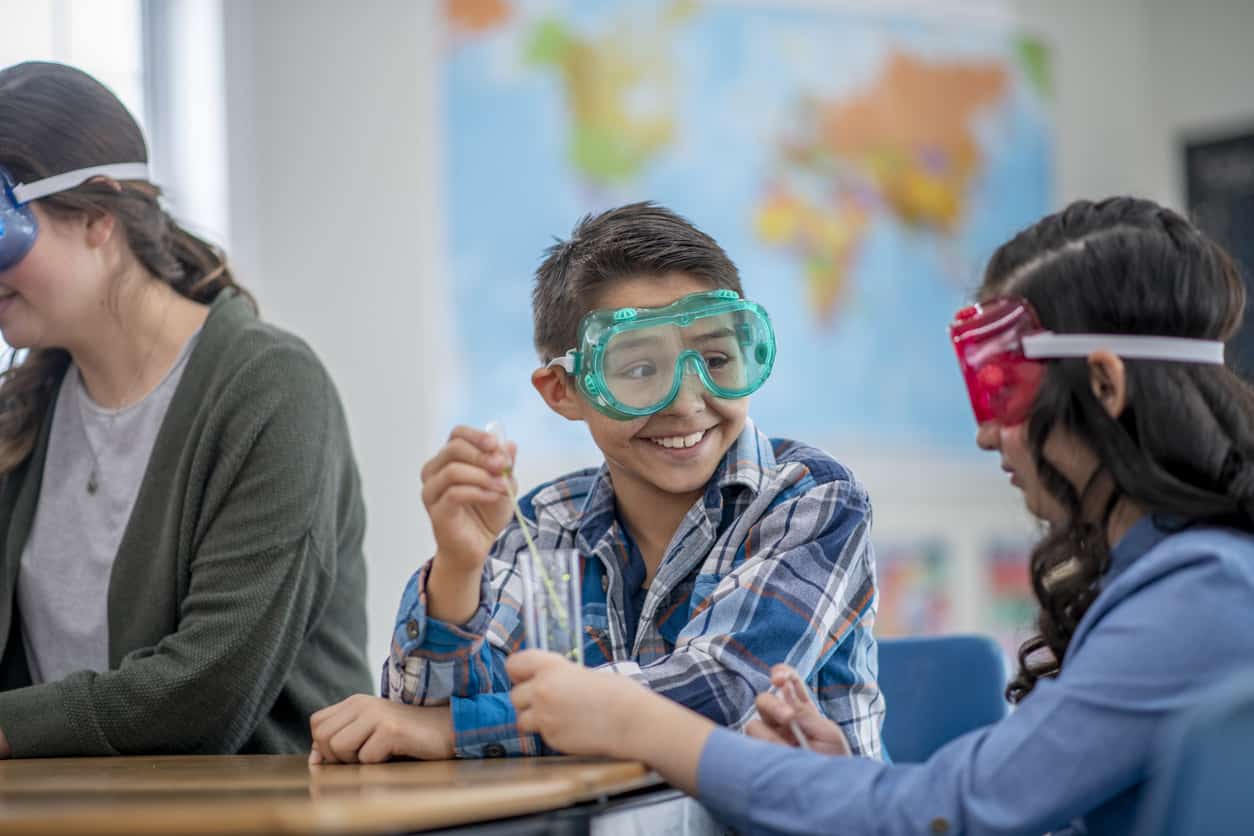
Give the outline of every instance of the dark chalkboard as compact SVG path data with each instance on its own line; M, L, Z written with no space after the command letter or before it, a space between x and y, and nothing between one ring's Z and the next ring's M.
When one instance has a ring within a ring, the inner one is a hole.
M1184 143L1186 198L1191 218L1203 231L1218 241L1237 261L1246 285L1247 299L1244 326L1229 345L1229 358L1248 378L1254 375L1254 285L1250 282L1254 274L1254 124L1247 130L1203 139L1189 140Z

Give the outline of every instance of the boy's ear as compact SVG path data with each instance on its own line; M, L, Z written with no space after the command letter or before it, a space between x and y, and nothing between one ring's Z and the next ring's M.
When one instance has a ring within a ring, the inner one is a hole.
M581 396L575 387L573 380L564 369L552 366L545 366L534 371L531 378L533 386L551 409L568 420L577 421L583 418L579 400Z

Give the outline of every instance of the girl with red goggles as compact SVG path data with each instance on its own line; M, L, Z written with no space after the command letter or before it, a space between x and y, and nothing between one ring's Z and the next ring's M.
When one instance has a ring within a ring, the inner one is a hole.
M924 763L897 765L851 756L841 728L815 711L793 668L772 659L771 680L782 693L758 696L759 714L743 733L724 729L625 680L581 669L552 654L530 651L512 656L509 668L519 725L562 751L643 760L740 833L1010 834L1134 832L1139 816L1159 825L1158 811L1139 809L1156 794L1148 781L1157 740L1179 712L1201 705L1210 686L1247 668L1254 657L1254 390L1223 363L1223 345L1240 325L1245 296L1237 271L1222 250L1177 214L1147 201L1123 198L1079 203L1042 220L1000 248L989 263L978 305L959 314L951 334L979 423L979 446L997 451L1047 531L1029 559L1039 609L1038 632L1019 652L1020 669L1005 695L1019 707L1003 720L948 742ZM935 711L946 712L951 694L934 693ZM595 725L569 719L595 715Z
M1026 420L1044 376L1045 361L1051 359L1085 357L1096 351L1108 351L1126 359L1139 359L1224 365L1224 344L1216 340L1198 340L1173 337L1114 334L1057 334L1043 329L1030 303L1023 298L1006 297L961 309L950 326L950 333L977 422L998 421L1007 425L1017 425Z

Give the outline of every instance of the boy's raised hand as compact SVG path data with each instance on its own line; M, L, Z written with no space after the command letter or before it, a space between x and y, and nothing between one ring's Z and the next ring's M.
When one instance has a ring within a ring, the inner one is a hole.
M444 569L460 570L478 576L494 541L511 519L513 509L508 490L515 490L511 476L504 475L507 470L511 471L517 447L511 441L504 444L492 433L466 426L458 426L450 433L449 440L422 469L423 501L431 520L437 545L436 558L445 564Z

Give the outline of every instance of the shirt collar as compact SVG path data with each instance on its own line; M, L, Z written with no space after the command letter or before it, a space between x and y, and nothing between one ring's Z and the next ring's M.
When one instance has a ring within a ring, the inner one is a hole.
M1185 522L1166 515L1146 514L1136 521L1111 549L1111 560L1105 578L1108 583L1128 568L1136 559L1150 551L1166 538L1177 532L1184 526Z
M776 465L774 449L769 439L757 429L752 420L747 418L743 431L724 457L711 480L719 489L739 485L744 486L756 494L762 490Z

